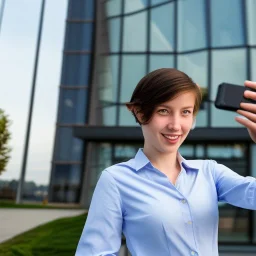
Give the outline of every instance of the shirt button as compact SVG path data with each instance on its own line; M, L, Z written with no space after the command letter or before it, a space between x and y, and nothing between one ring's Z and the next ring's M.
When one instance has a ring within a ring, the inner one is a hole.
M185 199L182 199L181 201L184 205L187 201Z
M188 221L187 224L192 224L192 221Z
M194 251L191 251L191 255L196 256L198 254Z

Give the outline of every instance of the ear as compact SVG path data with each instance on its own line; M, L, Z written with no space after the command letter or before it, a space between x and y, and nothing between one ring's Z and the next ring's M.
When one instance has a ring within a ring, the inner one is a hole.
M134 117L135 115L140 124L142 123L143 117L142 113L140 112L138 107L133 105L134 104L126 103L126 106L129 111L133 113Z

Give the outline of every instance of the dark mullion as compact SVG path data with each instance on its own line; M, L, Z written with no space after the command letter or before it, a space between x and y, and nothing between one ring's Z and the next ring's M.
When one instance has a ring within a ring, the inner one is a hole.
M169 1L168 1L154 5L155 6L148 5L148 7L135 11L127 13L124 13L124 12L120 15L115 15L107 17L107 19L115 18L119 17L128 16L132 16L132 15L140 13L148 10L149 9L150 9L162 6L163 5L165 5L172 2L176 2L178 0L171 0Z
M119 66L118 64L119 70L118 76L117 91L117 97L116 101L119 102L120 102L121 93L121 89L122 71L122 65L123 61L122 56L123 58L122 50L123 44L123 40L124 22L124 0L119 0L122 1L121 6L120 31L120 37L119 52L120 50L119 57ZM121 106L117 106L116 115L116 124L118 127L119 123L120 107Z
M178 58L177 54L178 50L177 51L178 43L178 3L176 0L174 3L174 36L173 34L174 38L174 53L173 51L174 55L174 67L177 68L177 56Z
M247 31L248 27L246 16L246 10L247 2L242 0L241 2L242 6L243 26L244 30L245 46L247 46L246 49L246 60L247 66L246 79L249 80L251 79L251 59L250 52L248 35ZM250 241L251 244L253 244L254 228L254 212L250 210L249 213L249 217L248 234ZM247 170L252 170L252 164L251 153L251 149L249 144L246 145L247 152L247 156L249 156L248 166ZM252 174L250 173L246 173L247 176L249 176Z
M211 16L210 9L211 0L205 0L205 5L206 11L205 9L206 19L206 40L208 55L207 71L208 75L207 79L208 91L208 99L211 100L211 91L212 65L212 49L214 48L211 48ZM211 117L211 105L208 101L207 106L208 104L207 119L207 127L211 127L212 126Z
M150 68L150 59L151 61L150 55L151 57L150 53L151 41L151 25L150 27L151 21L151 9L149 8L147 12L147 37L146 41L147 43L146 50L147 48L146 59L146 73L148 73ZM150 8L151 4L151 0L148 0L147 3L147 4Z
M180 52L176 51L138 51L132 51L120 52L102 53L103 56L116 55L122 54L129 55L134 55L145 54L160 55L173 54L184 55L188 54L193 53L203 52L207 50L218 50L237 49L244 49L244 46L242 45L240 46L232 46L214 47L209 47L201 48L193 50L184 51ZM256 46L250 46L250 48L256 48ZM175 42L174 43L175 45Z
M246 50L246 59L247 67L246 78L247 80L251 80L251 58L250 53L249 40L248 31L247 33L248 26L246 16L246 10L247 2L245 1L241 1L242 3L242 10L243 22L244 34Z

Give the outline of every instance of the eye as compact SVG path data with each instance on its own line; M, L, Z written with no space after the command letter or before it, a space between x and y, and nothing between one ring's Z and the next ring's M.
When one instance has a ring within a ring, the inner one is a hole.
M162 115L168 115L169 113L167 109L159 109L157 112Z
M183 110L182 114L183 113L185 115L190 115L191 113L191 111L189 110Z

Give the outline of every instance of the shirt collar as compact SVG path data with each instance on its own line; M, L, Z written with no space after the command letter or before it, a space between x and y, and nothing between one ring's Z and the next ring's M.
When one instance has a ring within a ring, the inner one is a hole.
M151 162L149 160L147 157L144 153L142 148L140 148L135 156L135 170L138 171L144 167ZM189 166L187 160L181 156L181 155L178 151L178 155L177 155L179 163L183 166L186 171L189 170L195 170L197 171L199 169Z

